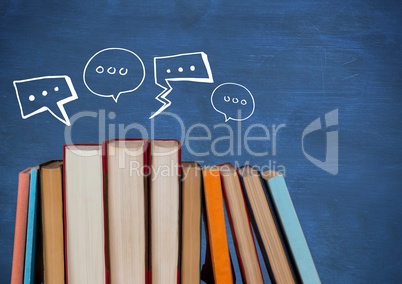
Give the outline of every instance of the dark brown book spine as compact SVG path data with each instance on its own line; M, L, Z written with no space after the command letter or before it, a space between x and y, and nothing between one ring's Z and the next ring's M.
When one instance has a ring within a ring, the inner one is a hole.
M102 145L102 165L103 187L103 196L104 230L104 243L105 265L105 280L106 284L110 283L110 261L109 238L109 225L108 202L108 148L108 141L105 141Z

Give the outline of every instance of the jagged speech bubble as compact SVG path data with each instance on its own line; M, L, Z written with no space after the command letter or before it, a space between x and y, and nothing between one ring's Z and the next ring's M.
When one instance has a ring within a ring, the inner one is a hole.
M154 62L155 84L164 89L155 99L164 104L149 118L151 119L159 114L171 105L171 101L166 98L173 89L169 82L178 81L189 81L203 83L214 83L213 78L207 54L203 52L196 52L192 53L188 53L159 57L155 57Z
M89 91L98 96L105 97L112 97L117 104L117 102L121 94L132 92L139 88L145 79L145 67L140 57L135 53L127 49L121 48L106 48L95 53L88 61L83 72L83 81Z

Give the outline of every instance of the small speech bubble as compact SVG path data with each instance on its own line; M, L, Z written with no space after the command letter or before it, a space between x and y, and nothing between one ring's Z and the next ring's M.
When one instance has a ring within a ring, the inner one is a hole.
M132 51L122 48L106 48L94 54L88 61L83 72L83 80L89 91L98 96L105 97L112 97L116 103L121 94L132 92L139 88L145 79L145 68L143 63L139 56Z
M154 58L154 62L155 84L164 89L155 99L164 104L149 118L151 119L161 113L162 111L170 106L171 101L166 98L172 89L170 82L175 81L188 81L204 83L214 83L211 70L207 55L203 52L195 52L193 53L189 53L173 55L169 56L157 57Z
M70 125L70 121L63 105L77 99L78 97L71 80L69 76L62 75L60 76L50 76L40 77L23 80L15 80L13 83L20 108L22 118L25 119L42 112L49 111L53 116L66 125Z
M215 88L211 96L211 103L214 109L218 112L224 115L226 123L228 120L241 121L248 119L253 114L255 107L255 102L253 96L249 90L242 85L235 83L224 83Z

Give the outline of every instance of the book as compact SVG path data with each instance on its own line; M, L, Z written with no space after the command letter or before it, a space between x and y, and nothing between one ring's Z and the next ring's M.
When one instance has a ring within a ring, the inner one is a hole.
M237 257L240 268L243 283L264 283L261 268L259 263L258 256L250 223L249 214L246 204L241 183L236 169L229 163L218 166L219 167L222 183L222 187L226 208L236 250Z
M102 149L100 145L65 145L63 153L64 157L63 169L64 173L64 231L65 253L65 264L66 282L71 284L78 283L108 283L108 265L105 240L104 211L103 175L102 164Z
M39 166L31 167L30 176L29 198L28 205L27 226L26 235L25 256L24 269L24 284L39 283L43 281L43 262L41 244L42 241L41 236L40 203L39 188L38 184Z
M63 222L62 173L62 161L51 161L40 166L41 202L41 206L43 242L44 283L64 283L65 276L64 273L64 253Z
M148 254L147 243L147 196L148 192L147 187L147 149L148 141L144 139L127 139L123 140L112 140L104 142L104 165L106 181L105 183L107 195L108 238L110 262L110 279L112 283L145 283L146 279L147 259Z
M181 282L188 284L195 283L200 284L200 268L201 246L201 199L202 193L201 180L202 176L201 167L196 163L182 163L182 188L181 201L182 199L181 228L182 234L181 238L182 242L181 249Z
M315 266L307 243L293 204L283 176L276 172L270 170L262 173L262 176L267 184L269 194L271 198L288 246L289 246L290 253L294 261L296 269L301 281L304 283L321 283L320 279Z
M11 284L22 284L24 277L24 267L25 253L26 237L27 227L28 205L29 196L30 178L30 173L31 169L29 168L20 172L18 178L18 187L17 198L16 213L15 226L14 241L12 263Z
M151 175L150 186L150 233L151 253L150 257L151 267L151 279L152 283L180 283L180 255L179 251L180 237L179 227L180 221L180 184L179 180L181 172L181 160L180 143L176 140L152 140L150 144Z
M272 205L266 189L258 171L250 166L244 166L239 171L243 181L245 194L248 205L249 205L253 228L257 238L262 255L272 282L279 283L296 283L297 279L295 277L291 261L286 250L286 246L281 233L281 229L276 218L274 209Z
M202 171L203 176L204 194L205 209L204 213L206 217L207 239L207 248L205 262L202 268L202 280L207 283L224 284L234 283L234 273L233 273L228 242L225 218L224 203L219 170L217 167L204 167ZM213 277L209 276L212 269Z

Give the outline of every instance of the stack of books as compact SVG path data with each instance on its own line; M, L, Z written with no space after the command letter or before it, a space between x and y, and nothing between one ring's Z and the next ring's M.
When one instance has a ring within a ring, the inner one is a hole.
M261 173L251 166L245 166L238 169L228 163L209 167L202 167L195 162L182 162L180 143L176 140L114 139L105 142L101 145L87 144L65 145L63 149L63 161L50 161L20 172L19 177L11 283L201 283L232 283L236 282L233 261L238 260L242 283L264 283L262 268L268 271L272 283L321 283L282 174L271 171ZM202 218L205 226L207 244L205 261L201 267L201 232ZM258 251L263 255L263 262L259 262ZM229 240L233 241L235 249L230 249ZM231 226L226 226L225 217Z

